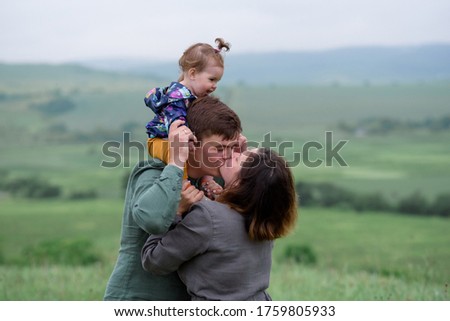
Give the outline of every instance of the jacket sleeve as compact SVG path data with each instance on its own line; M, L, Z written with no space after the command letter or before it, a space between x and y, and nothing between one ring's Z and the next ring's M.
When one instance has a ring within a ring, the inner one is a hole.
M162 170L147 170L140 174L136 182L134 191L132 195L131 206L131 212L134 220L139 227L149 234L158 234L166 232L174 220L180 199L181 191L183 170L175 166L169 165Z
M184 125L188 126L187 121L186 123L187 110L184 99L181 99L173 101L164 108L163 113L164 113L165 123L168 132L169 128L173 121L177 120L181 120L186 121Z
M195 205L190 213L173 229L162 235L151 235L147 240L142 250L141 256L143 269L154 274L161 275L176 271L183 263L204 252L208 249L213 231L211 216L205 207Z

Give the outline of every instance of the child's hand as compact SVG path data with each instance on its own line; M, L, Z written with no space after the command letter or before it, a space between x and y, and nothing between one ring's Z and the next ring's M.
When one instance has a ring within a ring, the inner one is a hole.
M187 180L185 180L182 185L181 198L178 208L177 213L177 215L181 215L188 211L193 204L203 199L204 195L204 192L199 190L194 186Z
M201 188L204 192L207 197L213 200L221 193L222 193L223 189L221 185L214 181L213 176L203 176L201 179L200 184Z

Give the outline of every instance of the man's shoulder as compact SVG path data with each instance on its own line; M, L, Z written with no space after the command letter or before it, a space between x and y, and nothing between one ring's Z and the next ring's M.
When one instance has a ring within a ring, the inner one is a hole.
M149 175L151 172L154 177L154 175L158 175L166 166L166 164L158 159L149 157L148 159L140 161L135 165L131 172L129 176L131 180L134 180L141 176L145 175Z
M160 160L156 158L150 157L147 158L147 159L139 161L134 167L132 171L133 172L138 172L144 170L153 169L157 169L162 170L166 165L165 163Z

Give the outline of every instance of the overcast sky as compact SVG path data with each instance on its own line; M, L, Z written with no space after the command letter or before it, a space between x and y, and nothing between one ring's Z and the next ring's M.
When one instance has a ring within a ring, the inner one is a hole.
M0 62L53 62L57 63L96 58L141 58L163 60L177 59L190 44L197 42L213 42L218 35L231 43L233 53L317 50L341 47L368 45L413 45L435 43L450 43L450 0L219 0L119 0L0 0Z

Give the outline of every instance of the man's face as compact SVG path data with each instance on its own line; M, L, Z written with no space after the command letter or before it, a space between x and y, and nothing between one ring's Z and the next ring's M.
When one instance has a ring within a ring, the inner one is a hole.
M202 176L205 175L220 177L219 167L223 165L226 159L232 158L233 151L239 148L238 136L234 139L230 140L226 140L221 136L213 135L203 139L198 147L195 147L189 158L189 166L196 171L198 175Z

